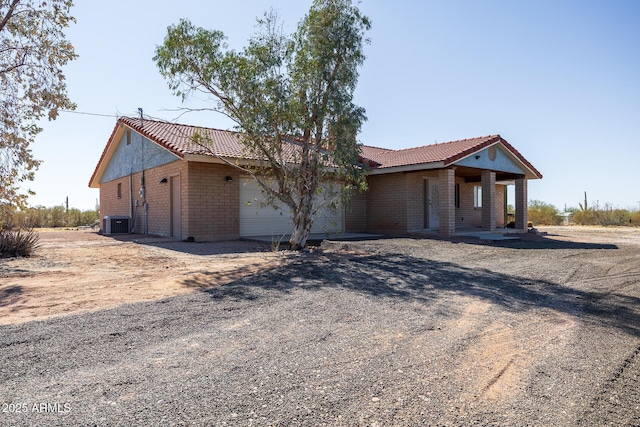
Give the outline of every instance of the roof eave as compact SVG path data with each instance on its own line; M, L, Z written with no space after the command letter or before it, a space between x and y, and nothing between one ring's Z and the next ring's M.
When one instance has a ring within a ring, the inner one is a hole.
M405 172L409 172L423 170L443 169L445 166L444 162L431 162L429 163L424 163L409 165L399 166L384 168L378 168L372 169L366 173L368 175L375 175L395 173Z
M100 188L100 181L112 155L116 147L114 141L120 140L124 131L124 125L118 120L115 125L110 137L103 151L89 182L89 188Z

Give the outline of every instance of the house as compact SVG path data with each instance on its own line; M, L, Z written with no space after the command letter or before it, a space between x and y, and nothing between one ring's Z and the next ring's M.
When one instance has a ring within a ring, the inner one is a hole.
M122 117L117 122L90 180L89 187L100 189L101 214L105 221L120 218L125 219L125 231L193 239L199 241L226 240L259 235L280 235L290 232L290 216L284 211L260 206L261 193L256 182L228 163L245 160L243 147L233 132L134 118ZM490 231L506 226L506 186L515 185L516 228L525 230L527 222L527 180L543 177L521 154L498 134L401 150L362 146L361 163L369 165L367 179L370 190L355 195L348 205L334 211L324 210L315 218L312 232L363 232L399 234L423 230L434 230L445 236L453 236L458 228L479 228ZM196 132L208 134L212 148L208 151L191 140Z

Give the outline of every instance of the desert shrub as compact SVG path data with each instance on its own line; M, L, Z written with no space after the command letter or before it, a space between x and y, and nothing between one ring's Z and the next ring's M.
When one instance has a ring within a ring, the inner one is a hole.
M67 210L62 206L56 206L48 208L37 206L13 213L13 221L18 224L24 227L34 227L38 228L51 227L71 227L91 225L99 218L99 212L95 210L80 211L79 209L71 208Z
M628 211L620 209L604 209L606 210L597 211L598 224L605 226L616 226L629 225L630 215Z
M624 209L614 209L606 203L603 209L596 203L594 206L586 210L576 210L572 215L572 222L578 225L622 226L630 226L639 225L640 221L640 213L636 212L631 212Z
M536 225L560 225L563 220L555 206L536 200L529 201L528 212L528 217L529 221Z
M0 257L29 257L33 255L40 245L38 233L31 229L9 228L2 228L0 231Z
M597 218L596 211L590 209L588 210L578 210L573 213L571 218L573 223L577 225L597 225Z

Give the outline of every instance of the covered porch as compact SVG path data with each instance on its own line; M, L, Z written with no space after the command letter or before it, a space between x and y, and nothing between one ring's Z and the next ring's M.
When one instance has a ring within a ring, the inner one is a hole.
M345 231L391 234L435 232L444 237L455 236L460 230L471 230L492 233L499 229L503 232L511 219L507 219L507 204L512 204L515 209L514 228L509 229L520 233L527 230L528 180L542 178L541 174L514 148L497 134L488 136L399 150L390 150L363 146L362 162L370 167L367 173L368 190L353 197L345 211Z
M500 227L503 231L507 224L507 186L515 185L515 227L514 232L522 232L527 230L528 214L527 179L525 175L464 167L452 167L439 170L437 182L437 197L429 193L434 193L433 187L427 188L425 196L426 203L424 216L430 219L437 215L437 221L424 221L429 229L438 231L441 236L446 237L474 231L495 232L498 227L498 217L503 218L500 223ZM475 214L479 212L481 219L478 224L472 225L464 221L464 214L470 212L471 205ZM464 195L462 188L463 184L466 190ZM435 223L437 227L429 226Z

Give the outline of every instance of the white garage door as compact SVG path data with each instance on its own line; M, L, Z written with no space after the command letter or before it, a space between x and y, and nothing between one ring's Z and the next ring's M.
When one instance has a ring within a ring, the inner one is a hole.
M264 199L257 182L251 177L240 179L240 236L280 236L284 234L290 234L292 230L292 213L287 207L277 210L270 206L260 207L259 201ZM315 217L311 233L336 233L342 231L342 207L333 212L327 208L318 212Z

